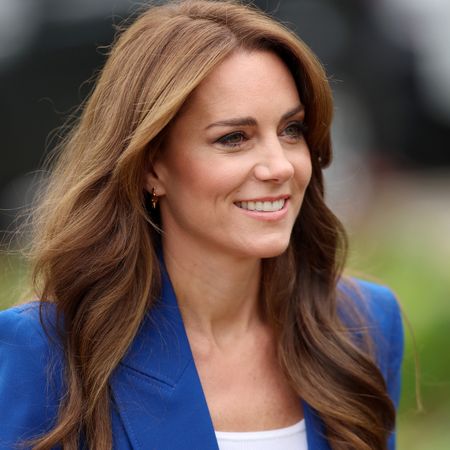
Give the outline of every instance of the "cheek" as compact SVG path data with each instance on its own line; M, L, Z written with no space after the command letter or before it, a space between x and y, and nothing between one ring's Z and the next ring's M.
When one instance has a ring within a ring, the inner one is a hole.
M311 179L312 175L312 165L310 156L308 151L307 153L303 153L297 157L293 163L295 170L295 177L298 184L300 188L305 189L308 185Z
M248 166L245 161L214 156L206 157L186 158L177 162L176 172L179 179L182 180L186 188L196 192L200 192L202 196L207 197L219 196L222 197L238 187L248 176Z
M185 157L176 159L174 164L171 164L167 171L167 195L176 201L190 202L214 195L220 189L223 178L219 172L215 169L217 165L199 159Z

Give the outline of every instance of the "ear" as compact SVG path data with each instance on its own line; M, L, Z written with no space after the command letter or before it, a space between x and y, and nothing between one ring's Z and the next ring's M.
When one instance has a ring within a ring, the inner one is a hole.
M153 189L154 189L157 196L160 197L166 193L165 185L167 178L167 171L165 165L159 156L153 161L149 159L146 166L144 174L144 188L147 192L151 193Z

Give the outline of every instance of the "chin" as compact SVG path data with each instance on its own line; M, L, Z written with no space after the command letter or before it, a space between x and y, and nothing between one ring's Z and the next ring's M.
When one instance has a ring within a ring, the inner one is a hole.
M257 257L263 259L269 258L273 258L279 256L284 253L287 249L289 245L289 240L285 241L281 241L270 243L266 242L265 245L261 245L261 247L253 249L253 254Z

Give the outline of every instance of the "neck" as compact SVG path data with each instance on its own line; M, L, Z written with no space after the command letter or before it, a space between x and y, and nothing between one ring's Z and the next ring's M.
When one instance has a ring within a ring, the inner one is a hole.
M175 291L185 327L188 333L205 338L221 346L240 338L250 331L259 328L263 324L259 294L261 270L261 259L236 259L228 255L204 252L199 249L189 252L172 251L171 247L164 244L163 249L165 263Z

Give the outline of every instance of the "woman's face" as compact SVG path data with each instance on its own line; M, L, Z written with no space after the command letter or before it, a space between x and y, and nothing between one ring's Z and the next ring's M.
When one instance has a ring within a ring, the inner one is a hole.
M234 53L216 67L194 92L171 127L160 154L146 178L146 187L149 192L154 186L159 199L165 244L179 253L201 250L213 253L219 252L240 258L260 258L277 256L287 248L293 226L300 209L306 188L312 175L309 149L303 135L304 111L292 75L278 56L268 51L239 52Z

